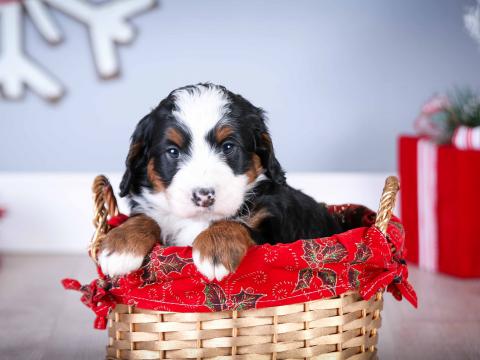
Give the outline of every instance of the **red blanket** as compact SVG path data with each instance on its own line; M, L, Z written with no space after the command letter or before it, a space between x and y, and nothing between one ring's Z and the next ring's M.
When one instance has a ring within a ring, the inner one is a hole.
M387 288L399 301L403 296L417 307L416 294L407 280L408 272L403 258L404 250L404 230L398 219L393 217L388 228L388 241L374 225L375 214L364 207L352 205L330 206L330 211L336 215L347 231L327 238L300 240L290 244L264 245L252 247L235 273L228 276L220 282L208 280L199 273L193 263L191 247L169 247L155 246L140 269L125 276L111 278L104 276L99 269L99 278L82 287L77 280L63 279L64 288L79 290L83 293L81 301L97 314L95 328L105 328L108 311L118 303L135 305L141 308L178 312L205 312L259 308L304 302L339 295L350 290L358 290L364 299L368 299L379 290ZM125 220L125 215L110 220L113 227ZM391 254L389 241L397 248L396 255Z

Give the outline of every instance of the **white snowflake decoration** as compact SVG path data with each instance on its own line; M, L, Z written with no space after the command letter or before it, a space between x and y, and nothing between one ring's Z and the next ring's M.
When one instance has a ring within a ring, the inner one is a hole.
M23 9L30 18L36 28L43 37L52 44L56 44L62 41L62 35L49 13L49 7L56 9L83 23L88 27L94 60L98 73L102 78L107 79L114 77L119 74L119 64L115 49L116 44L126 44L133 40L135 33L133 27L127 20L135 14L153 8L156 4L156 0L118 0L95 4L80 0L0 0L0 36L1 42L0 65L0 87L4 96L9 99L18 99L23 97L25 84L43 98L50 100L59 100L64 93L64 87L60 82L30 58L24 51L22 42L23 24Z
M467 30L473 39L476 40L480 45L480 0L477 0L476 6L473 6L468 9L464 16L464 23Z

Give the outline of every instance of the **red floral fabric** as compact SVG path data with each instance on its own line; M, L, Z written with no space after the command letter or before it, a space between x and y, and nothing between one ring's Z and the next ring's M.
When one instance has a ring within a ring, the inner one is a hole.
M99 278L82 287L76 280L63 279L64 288L82 291L82 301L97 314L95 328L105 328L108 311L118 303L135 305L141 308L178 312L205 312L262 308L304 302L339 295L350 290L358 290L364 299L368 299L379 290L387 288L399 301L403 296L417 307L416 294L407 279L408 273L403 257L404 230L398 219L393 217L388 228L388 239L374 226L375 214L364 207L351 205L339 206L331 206L330 210L348 230L343 233L326 238L299 240L293 243L255 246L251 248L235 273L229 275L221 281L210 281L198 272L193 263L191 247L171 247L155 246L140 269L128 275L112 278L104 276L99 269ZM389 240L399 250L392 256ZM117 225L122 222L116 217L109 222Z

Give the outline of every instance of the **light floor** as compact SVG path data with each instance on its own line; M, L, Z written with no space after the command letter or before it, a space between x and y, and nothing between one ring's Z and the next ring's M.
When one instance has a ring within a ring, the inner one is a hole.
M89 359L103 359L107 337L106 332L92 329L93 313L79 302L79 293L63 290L59 281L65 277L73 277L85 283L94 278L94 267L87 256L52 256L5 255L0 257L0 360L32 360L41 359L49 360L66 359L72 360ZM480 280L461 280L427 273L411 267L411 281L418 293L420 306L416 311L406 302L397 302L390 295L386 296L383 325L380 331L379 353L380 359L416 360L441 359L447 360L480 359Z

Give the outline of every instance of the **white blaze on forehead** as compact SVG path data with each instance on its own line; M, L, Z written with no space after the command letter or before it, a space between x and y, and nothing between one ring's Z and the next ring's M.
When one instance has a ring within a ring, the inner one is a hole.
M224 121L229 102L224 91L220 88L215 86L208 86L199 85L190 88L174 91L176 110L172 113L191 135L191 139L189 155L180 162L178 169L166 191L171 210L179 216L190 217L198 215L203 216L209 216L213 219L232 216L237 212L244 200L244 196L247 189L248 179L245 174L235 175L219 150L214 148L207 140L207 134ZM207 210L196 206L192 201L192 192L199 188L212 188L215 193L215 203Z
M221 123L226 111L228 102L224 92L216 86L209 86L197 85L196 87L178 90L174 94L177 111L172 112L178 121L183 124L191 136L190 154L181 165L179 171L173 180L172 190L180 188L191 193L194 188L203 187L211 187L215 189L217 197L226 192L225 186L235 177L232 170L207 140L208 133Z
M215 86L208 86L199 85L193 88L177 90L174 94L175 98L175 102L177 109L173 113L176 118L188 128L194 140L204 139L205 135L216 126L219 121L224 117L228 101L224 92L219 88Z

